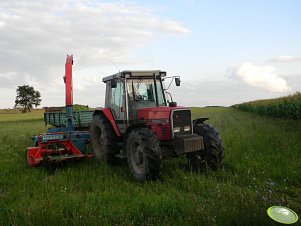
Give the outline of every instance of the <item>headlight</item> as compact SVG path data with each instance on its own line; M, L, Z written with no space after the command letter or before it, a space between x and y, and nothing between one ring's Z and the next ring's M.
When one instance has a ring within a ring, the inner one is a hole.
M180 132L180 127L174 127L173 132L176 133Z
M184 130L185 132L190 131L190 126L184 126Z

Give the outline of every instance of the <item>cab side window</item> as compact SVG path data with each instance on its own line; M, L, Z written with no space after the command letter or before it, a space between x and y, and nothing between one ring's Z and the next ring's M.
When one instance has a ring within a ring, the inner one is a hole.
M111 92L110 97L108 103L108 107L111 108L115 118L118 119L124 119L124 112L121 111L122 106L124 110L124 86L122 82L123 81L117 81L116 88L111 88ZM109 83L108 85L110 85Z

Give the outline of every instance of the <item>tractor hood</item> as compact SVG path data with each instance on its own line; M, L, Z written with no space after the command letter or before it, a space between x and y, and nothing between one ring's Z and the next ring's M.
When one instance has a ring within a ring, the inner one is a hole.
M178 110L183 109L189 109L186 107L179 106L175 107L162 106L160 107L153 107L145 108L138 110L138 120L144 120L165 119L169 119L171 111L176 109Z

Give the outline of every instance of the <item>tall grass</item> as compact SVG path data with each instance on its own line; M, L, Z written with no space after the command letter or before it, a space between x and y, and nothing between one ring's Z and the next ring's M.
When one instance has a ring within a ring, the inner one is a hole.
M225 156L223 168L216 172L210 172L198 173L192 172L184 156L180 158L164 160L163 165L162 177L156 181L144 183L134 182L125 162L115 167L97 163L95 159L89 159L79 162L71 162L62 167L54 168L47 165L35 168L29 168L26 164L24 158L25 147L32 145L30 136L46 130L42 119L7 122L0 122L0 219L1 225L181 225L277 225L266 215L266 209L272 205L284 205L294 209L297 213L301 214L301 154L300 150L301 144L300 134L301 122L275 119L266 119L228 108L193 108L193 117L210 117L209 123L213 124L220 131L225 147Z
M253 101L239 104L233 106L233 107L243 111L246 111L256 113L260 115L263 115L271 117L284 118L292 119L296 120L297 119L301 119L301 93L297 92L298 93L284 97L273 99L269 99Z

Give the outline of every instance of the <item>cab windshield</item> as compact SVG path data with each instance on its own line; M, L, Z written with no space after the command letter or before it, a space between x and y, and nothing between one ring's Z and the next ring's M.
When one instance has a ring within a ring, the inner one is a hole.
M127 79L127 87L129 103L130 102L138 105L138 108L149 107L155 107L156 105L156 94L155 90L154 79L147 78L141 78L137 79ZM162 87L160 80L156 80L157 91L158 97L158 106L166 106L164 95Z

